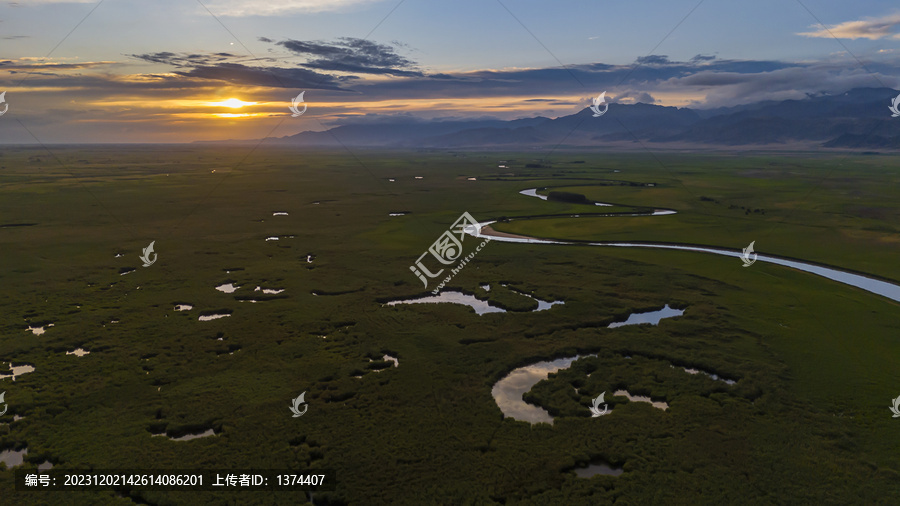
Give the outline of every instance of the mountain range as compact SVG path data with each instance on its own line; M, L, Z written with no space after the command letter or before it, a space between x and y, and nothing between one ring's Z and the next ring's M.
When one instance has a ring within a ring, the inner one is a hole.
M689 147L798 146L852 149L900 149L900 117L893 119L889 107L899 91L888 88L856 88L842 94L810 96L799 100L770 101L717 109L678 108L641 103L629 104L611 103L604 116L594 117L589 107L575 114L553 118L539 117L511 120L439 120L395 119L345 124L325 131L307 131L286 137L265 139L270 143L315 147L440 148L598 147L627 144Z

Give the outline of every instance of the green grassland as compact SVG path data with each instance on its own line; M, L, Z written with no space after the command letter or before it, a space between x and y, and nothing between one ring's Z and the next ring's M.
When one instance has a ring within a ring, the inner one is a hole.
M663 241L739 249L755 239L756 249L900 281L900 174L896 158L878 156L822 157L806 154L772 156L555 154L544 161L522 153L394 152L331 152L191 146L4 148L0 164L0 361L34 365L35 372L0 381L9 410L0 420L0 449L28 447L25 469L49 459L57 468L206 469L334 469L337 475L336 491L315 493L315 504L891 504L900 490L900 455L889 401L899 394L900 306L882 297L808 274L761 262L745 269L737 259L688 252L490 242L448 285L514 311L477 316L469 307L451 304L383 306L383 302L427 293L408 267L465 210L479 220L542 216L496 224L501 231L561 239ZM6 504L304 504L303 492L16 492L9 470L0 472L0 496ZM491 396L491 386L514 368L540 360L596 352L540 383L527 396L556 417L553 426L505 419ZM605 328L610 323L666 304L685 309L685 315L652 325ZM535 187L577 193L615 208L526 198L516 192ZM570 469L599 459L623 467L623 475L578 479ZM670 403L667 412L611 394L618 387ZM669 216L586 217L584 213L637 212L655 208L678 210ZM613 414L590 419L589 401L604 391ZM501 285L565 303L534 313L534 301ZM679 369L694 366L738 381L733 386ZM211 428L216 436L178 442L151 434L175 436ZM155 240L158 262L142 268L140 250ZM306 390L306 415L292 419L290 401ZM231 295L213 288L229 281L242 287ZM202 323L197 317L217 311L232 316ZM396 368L380 360L385 352L400 359ZM85 357L65 354L78 346L92 352ZM54 323L37 337L27 327ZM285 289L268 297L254 287Z

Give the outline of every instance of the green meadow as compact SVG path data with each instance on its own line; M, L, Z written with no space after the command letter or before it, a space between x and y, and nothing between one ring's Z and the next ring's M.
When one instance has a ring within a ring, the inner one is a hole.
M327 151L178 145L4 148L0 156L0 375L11 365L31 364L35 371L0 380L9 409L0 419L0 450L27 450L21 470L51 462L55 469L334 469L336 490L314 493L314 504L893 504L900 487L899 422L888 408L900 392L900 303L817 276L761 262L744 269L738 259L691 252L568 245L511 244L492 241L446 286L510 310L482 315L460 304L383 305L389 301L431 294L408 268L464 211L504 232L562 240L668 242L740 249L753 241L758 252L818 263L900 283L900 159L887 156L788 154L658 154L536 153ZM12 471L0 467L0 502L7 504L306 504L305 492L164 492L129 488L92 492L15 491ZM514 369L542 360L594 353L536 385L525 397L554 415L554 424L531 424L504 417L491 395L492 385ZM684 315L648 325L607 328L610 323L667 305L686 310ZM580 195L611 207L522 196L529 187ZM577 477L573 469L602 461L624 470L620 476ZM612 394L619 389L669 403L665 411ZM590 401L604 391L612 414L591 419ZM306 415L292 418L290 402L305 391ZM517 292L566 303L535 313L536 301ZM665 216L590 216L655 210L677 210ZM158 260L144 268L139 256L152 240ZM700 369L737 381L733 386L683 369ZM228 282L240 287L231 294L214 289ZM215 436L172 440L211 429ZM198 319L211 313L230 315L206 322ZM65 353L78 347L91 352L83 357Z

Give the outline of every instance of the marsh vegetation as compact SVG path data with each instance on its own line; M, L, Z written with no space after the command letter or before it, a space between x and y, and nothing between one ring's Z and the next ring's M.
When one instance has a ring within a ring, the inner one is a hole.
M555 153L551 161L520 153L366 153L366 168L345 153L263 150L248 158L241 148L55 147L61 164L34 161L34 148L6 148L0 179L0 211L5 222L34 224L0 229L0 289L5 302L0 317L0 387L10 408L0 421L0 450L22 458L5 464L33 470L47 462L58 468L228 468L334 469L337 490L315 494L316 504L433 504L664 504L700 496L712 503L876 504L896 495L900 458L892 444L898 426L887 407L897 393L895 358L900 355L898 302L784 265L759 262L745 269L738 258L674 250L491 242L445 288L507 311L480 315L461 304L384 304L428 295L408 268L464 210L508 233L567 240L694 244L738 250L754 240L760 252L831 266L895 284L900 278L897 238L900 234L900 178L895 157L850 155L840 161L816 156L638 155ZM122 494L69 492L45 496L48 503L251 504L304 503L305 493L245 497L223 492L200 495L129 490ZM553 423L532 424L506 416L492 395L494 385L519 367L576 356L582 357L542 377L517 399L552 416ZM575 193L621 217L589 217L585 202L520 196L528 188ZM685 313L650 325L609 325L668 305ZM0 472L0 494L11 504L27 504L32 496L15 491L9 470ZM136 267L140 250L155 239L158 259L151 267ZM587 407L603 391L612 412L593 419ZM304 390L309 411L295 419L287 407ZM616 471L580 478L577 471L601 463ZM212 430L214 434L182 442L169 440ZM212 289L225 283L239 286L234 294ZM237 304L243 294L266 303ZM66 356L76 349L91 350L87 357ZM661 209L678 211L666 216L646 216ZM667 403L664 411L638 398ZM565 302L540 311L540 302Z

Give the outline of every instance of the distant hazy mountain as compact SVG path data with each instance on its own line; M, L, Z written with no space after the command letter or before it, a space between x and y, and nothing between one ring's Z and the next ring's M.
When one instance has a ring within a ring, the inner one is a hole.
M811 96L801 100L770 101L733 107L708 110L668 107L640 103L629 105L612 103L605 115L595 118L588 108L574 114L553 119L541 117L509 121L495 120L449 121L399 120L345 125L322 132L305 132L268 141L290 145L332 147L336 146L448 148L533 147L537 145L599 146L616 141L639 141L643 143L677 143L683 145L773 145L797 142L838 148L900 149L900 118L892 118L888 108L898 91L886 88L859 88L840 95Z

